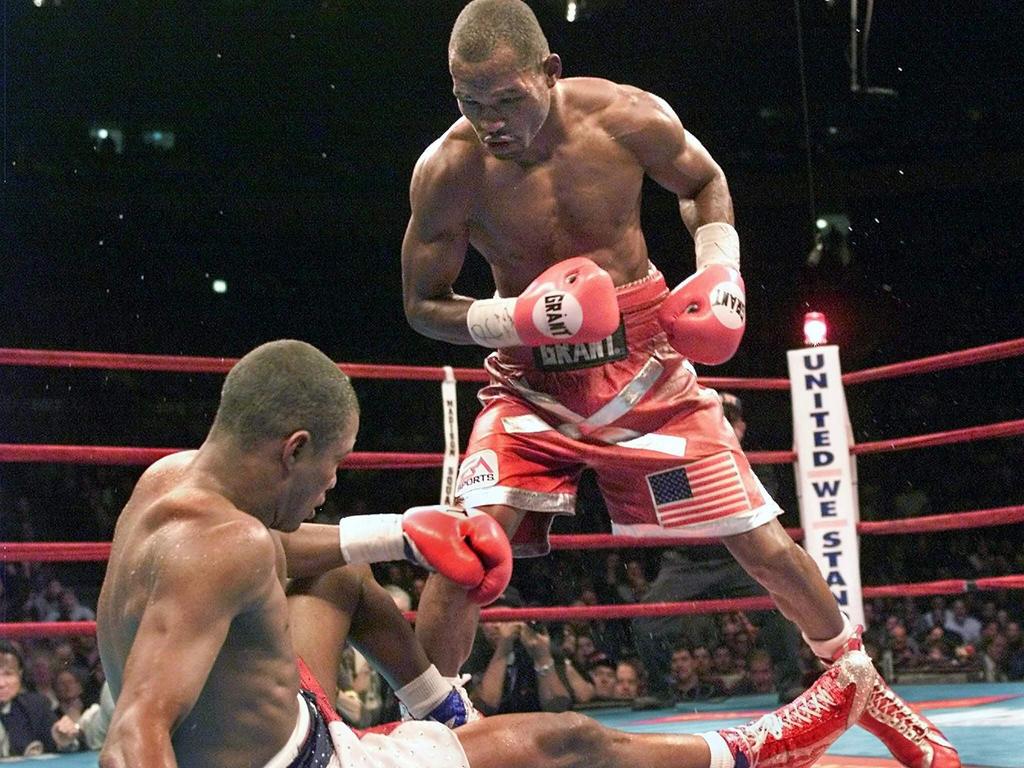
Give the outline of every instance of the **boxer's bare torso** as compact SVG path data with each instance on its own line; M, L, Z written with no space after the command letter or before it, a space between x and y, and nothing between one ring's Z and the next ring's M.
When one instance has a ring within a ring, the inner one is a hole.
M119 519L98 609L98 633L104 668L118 704L126 707L134 698L122 688L126 665L147 667L150 659L171 654L178 674L205 679L200 696L173 729L173 751L180 766L256 766L264 764L282 747L296 724L298 677L288 631L288 613L283 585L284 553L278 536L257 519L235 507L192 467L193 451L165 458L145 472ZM121 717L168 717L167 712L120 712ZM144 685L161 686L161 680L141 675Z
M648 251L641 227L641 195L645 175L679 197L682 219L692 231L703 220L731 220L731 203L723 173L698 140L687 133L670 106L660 98L636 88L596 78L558 79L560 64L554 59L541 71L519 69L509 50L499 48L489 60L473 63L451 62L454 92L464 116L422 154L410 184L411 215L402 246L403 288L406 316L415 329L428 336L455 343L473 343L465 322L471 298L455 295L453 288L471 244L488 262L500 297L518 296L544 269L573 256L585 256L608 272L617 286L643 278L649 271Z

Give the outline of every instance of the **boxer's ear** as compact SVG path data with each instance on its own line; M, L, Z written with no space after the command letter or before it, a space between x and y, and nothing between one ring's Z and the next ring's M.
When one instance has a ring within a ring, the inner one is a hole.
M308 430L298 430L287 437L281 446L281 459L285 466L290 469L294 466L296 462L305 457L307 453L312 452L312 444L311 435Z

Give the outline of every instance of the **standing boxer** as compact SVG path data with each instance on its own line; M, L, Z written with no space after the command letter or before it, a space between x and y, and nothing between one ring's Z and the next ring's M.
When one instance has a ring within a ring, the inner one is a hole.
M734 557L770 594L823 660L860 645L855 628L845 619L813 560L788 537L776 519L781 510L758 483L724 415L716 392L699 387L691 361L716 365L732 357L744 332L746 305L730 192L722 169L663 99L639 89L595 78L561 78L561 67L529 7L518 0L473 0L457 16L447 55L461 118L423 153L411 178L411 214L402 249L404 308L411 326L430 338L494 348L486 363L492 382L479 393L484 406L473 428L457 489L464 506L485 511L503 524L518 555L545 554L552 514L573 514L577 479L585 466L595 470L616 534L720 536ZM902 764L916 768L959 767L957 753L932 724L914 712L880 681L860 723L879 736ZM640 223L640 198L645 175L678 197L682 221L695 239L696 273L671 291L650 261ZM462 590L433 575L421 601L417 631L433 661L452 675L468 654L477 614ZM474 300L452 290L471 244L490 264L497 297ZM452 628L462 626L462 642L453 642Z

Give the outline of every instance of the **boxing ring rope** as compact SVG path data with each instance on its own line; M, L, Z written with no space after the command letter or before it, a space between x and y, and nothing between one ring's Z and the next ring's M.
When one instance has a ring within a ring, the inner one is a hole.
M0 348L0 365L42 367L194 373L227 373L238 358L156 355L6 348ZM352 378L414 381L443 381L445 377L444 367L340 363L339 368ZM700 377L701 384L714 387L754 390L789 390L789 380L782 378ZM488 376L482 368L452 368L455 378L461 382L488 382Z
M767 597L605 606L568 606L484 609L480 615L485 621L520 620L561 621L646 617L769 609L775 604ZM116 354L0 348L0 365L201 373L226 373L236 361L230 358ZM108 465L146 465L181 449L95 446L0 444L0 461L103 464ZM854 384L1024 356L1023 338L842 375L843 384ZM893 521L859 522L857 532L868 535L919 533L1010 524L1024 520L1024 504ZM853 454L873 454L1024 434L1024 419L927 434L851 445ZM1024 589L1024 574L964 580L958 579L863 588L864 598L960 594L979 590ZM110 551L110 543L78 542L74 543L0 543L0 562L106 561ZM662 537L646 539L603 534L551 535L552 549L591 549L675 546L714 543L716 539ZM344 467L354 469L432 468L442 466L444 453L355 452L345 459ZM352 378L445 381L446 369L414 366L346 364L338 366ZM95 622L0 622L0 637L67 636L95 633ZM706 386L743 390L789 390L789 379L700 378ZM797 458L794 451L762 451L746 453L752 464L785 464ZM480 369L450 369L458 381L487 382L487 374ZM801 539L801 529L786 529L794 539ZM414 621L415 612L405 615Z
M26 462L78 463L110 465L149 465L160 458L185 449L179 448L151 448L104 446L80 446L0 443L0 462ZM896 438L856 444L850 447L851 454L860 455L905 450L987 439L1024 435L1024 419L1019 419L972 427L902 438ZM357 469L430 468L442 466L443 454L436 453L362 452L354 452L345 458L345 467ZM793 451L752 451L745 454L751 464L783 464L792 462L797 457Z
M514 608L486 608L481 611L481 620L487 622L522 621L566 622L639 618L762 610L769 610L776 606L771 597L758 597L594 606L553 606ZM963 580L955 579L863 588L865 598L947 595L989 590L1024 589L1024 574ZM95 621L74 622L27 622L0 624L0 634L11 637L45 637L95 634ZM415 621L416 612L409 611L403 613L409 621Z
M1024 521L1024 504L998 508L933 515L910 519L887 521L864 521L857 524L858 533L868 535L910 534L998 526ZM103 562L109 557L111 544L106 542L15 542L0 544L0 562ZM717 538L661 537L644 538L607 534L552 534L549 538L552 549L577 551L616 548L659 548L719 543ZM804 534L801 528L788 528L787 533L798 542Z

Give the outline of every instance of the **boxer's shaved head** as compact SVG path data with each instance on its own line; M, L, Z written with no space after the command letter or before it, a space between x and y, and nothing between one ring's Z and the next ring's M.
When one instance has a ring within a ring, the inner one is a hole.
M211 436L229 436L241 447L248 449L264 440L285 438L299 430L309 430L314 448L320 450L331 444L359 413L358 401L349 379L328 357L307 343L293 340L280 340L263 344L244 356L229 372L222 388L220 404L211 431Z
M520 0L473 0L462 11L457 18L452 31L449 44L449 60L457 58L465 62L475 63L489 59L498 47L506 46L514 52L517 62L524 68L539 67L550 54L548 42L532 10Z

